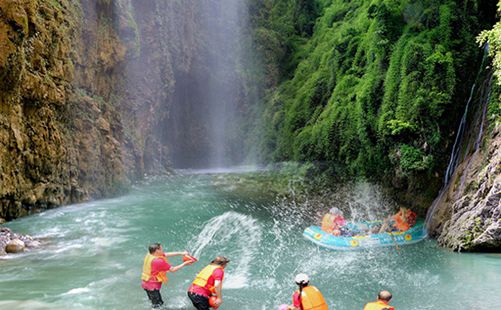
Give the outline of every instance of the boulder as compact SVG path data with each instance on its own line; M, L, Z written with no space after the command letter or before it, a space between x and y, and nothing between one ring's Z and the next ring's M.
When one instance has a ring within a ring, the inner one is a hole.
M6 223L6 220L0 217L0 224L2 224Z
M5 251L8 253L19 253L24 251L25 247L25 243L22 241L18 239L12 239L14 240L10 240L5 247Z

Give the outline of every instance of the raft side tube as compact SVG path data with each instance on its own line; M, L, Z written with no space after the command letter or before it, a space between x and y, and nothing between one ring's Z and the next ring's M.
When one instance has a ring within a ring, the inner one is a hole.
M405 245L417 243L427 237L427 233L422 221L418 223L406 232L396 232L376 234L349 236L334 236L325 232L318 226L311 226L306 228L303 233L303 236L307 239L320 246L335 250L357 250L369 248L399 245Z

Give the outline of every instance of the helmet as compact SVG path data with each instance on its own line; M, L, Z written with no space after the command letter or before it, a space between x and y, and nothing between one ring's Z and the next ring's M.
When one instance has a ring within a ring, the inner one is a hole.
M299 285L302 284L307 284L309 283L309 279L308 275L301 273L299 274L297 274L295 278L295 283Z
M336 215L336 214L339 215L343 216L343 212L336 207L332 207L329 211L329 213Z

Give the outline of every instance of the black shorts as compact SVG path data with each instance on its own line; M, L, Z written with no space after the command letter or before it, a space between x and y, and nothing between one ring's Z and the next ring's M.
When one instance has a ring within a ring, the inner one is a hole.
M146 290L145 288L145 292L146 292L148 297L152 304L153 309L154 308L158 308L164 304L159 290Z
M198 310L209 310L210 308L209 303L209 299L208 297L192 293L193 292L188 292L188 296L192 302L194 307Z

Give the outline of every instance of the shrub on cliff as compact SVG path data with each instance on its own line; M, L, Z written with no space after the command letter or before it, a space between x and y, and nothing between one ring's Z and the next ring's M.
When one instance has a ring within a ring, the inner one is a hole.
M278 161L287 160L331 161L343 165L348 174L373 178L392 180L394 184L411 184L418 187L439 186L441 173L446 163L453 132L464 107L469 86L473 82L481 51L474 42L476 34L492 20L492 5L478 1L400 0L347 1L335 0L315 0L316 14L308 15L314 23L312 34L298 31L301 27L297 23L272 24L263 16L261 33L279 33L290 51L282 57L281 72L286 78L267 97L262 115L265 128L261 133L265 159ZM302 2L295 0L276 1L270 8L286 7L284 17ZM290 73L285 68L294 67Z

